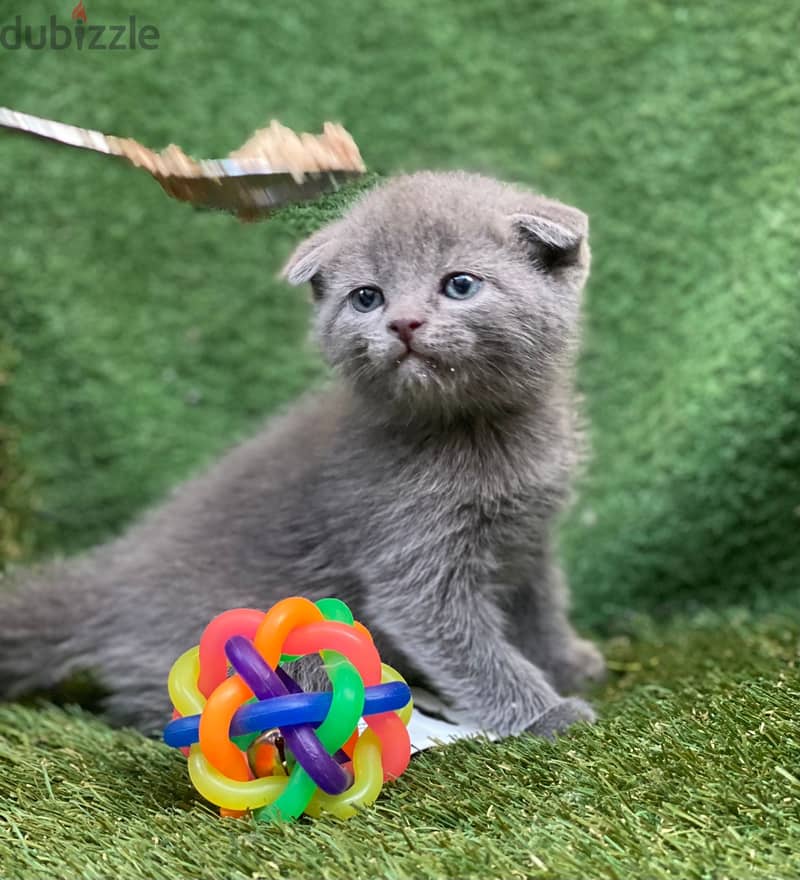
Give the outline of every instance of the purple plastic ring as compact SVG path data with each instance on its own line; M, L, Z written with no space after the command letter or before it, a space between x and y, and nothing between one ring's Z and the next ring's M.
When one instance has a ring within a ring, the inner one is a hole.
M341 794L350 786L352 781L349 775L326 750L310 723L280 729L287 746L303 769L324 792L333 795ZM259 700L263 700L289 694L286 679L299 690L295 682L287 675L283 678L271 668L261 656L250 640L237 634L226 641L225 652L231 664Z

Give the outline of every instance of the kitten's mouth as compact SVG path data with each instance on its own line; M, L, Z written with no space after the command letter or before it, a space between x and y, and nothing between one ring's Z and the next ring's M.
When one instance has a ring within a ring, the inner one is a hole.
M437 373L443 369L443 365L438 357L418 347L406 345L404 350L394 355L388 363L398 375L405 380L413 378L419 380Z
M404 363L409 361L414 362L423 363L431 367L434 367L433 359L426 355L424 355L418 351L409 347L400 357L396 359L395 366L399 367Z

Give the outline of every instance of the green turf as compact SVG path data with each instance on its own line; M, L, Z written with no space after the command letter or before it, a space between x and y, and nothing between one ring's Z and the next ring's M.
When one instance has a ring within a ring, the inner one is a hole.
M781 1L676 4L651 0L462 0L281 4L197 2L167 5L140 0L135 15L161 28L158 52L0 52L0 104L165 145L173 140L200 156L226 153L271 115L305 130L338 118L352 130L371 168L382 174L425 167L467 167L522 181L585 208L591 214L594 254L580 382L591 421L594 456L562 535L580 621L605 637L624 676L599 697L602 725L554 748L528 742L455 748L421 759L373 812L348 826L244 831L193 806L178 763L156 746L83 718L6 708L0 720L0 876L96 875L317 876L511 875L712 878L797 876L797 715L791 703L800 600L800 301L798 297L800 77L796 10ZM0 284L0 556L12 561L85 547L122 528L131 516L323 374L306 338L307 298L274 279L293 242L342 207L337 199L248 226L169 202L147 176L105 160L0 135L2 249ZM32 23L69 12L38 1L0 7L0 27L20 11ZM87 5L91 21L125 21L130 9L117 0ZM514 763L472 806L465 801L471 778ZM724 609L747 608L738 624Z
M616 681L604 694L605 721L555 745L523 737L495 745L465 742L415 758L406 776L385 790L376 806L346 823L306 820L291 827L260 826L250 821L222 820L197 801L187 781L184 759L163 746L131 733L115 733L86 715L0 708L0 758L6 771L0 779L0 851L5 857L4 877L134 878L143 876L212 878L289 877L460 877L761 878L796 877L800 871L800 809L797 649L800 622L774 618L757 621L742 613L678 623L664 631L639 631L635 640L618 638L608 646Z

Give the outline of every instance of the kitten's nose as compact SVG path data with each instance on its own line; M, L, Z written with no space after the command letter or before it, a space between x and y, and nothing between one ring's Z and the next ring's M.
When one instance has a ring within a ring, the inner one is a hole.
M423 325L424 321L415 319L399 319L389 322L388 327L390 331L394 333L408 346L410 346L414 331Z

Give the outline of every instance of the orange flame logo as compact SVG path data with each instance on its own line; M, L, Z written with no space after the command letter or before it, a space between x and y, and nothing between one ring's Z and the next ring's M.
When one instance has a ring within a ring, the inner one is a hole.
M82 0L79 1L72 11L71 16L73 21L81 20L82 22L86 23L88 19L87 12Z

